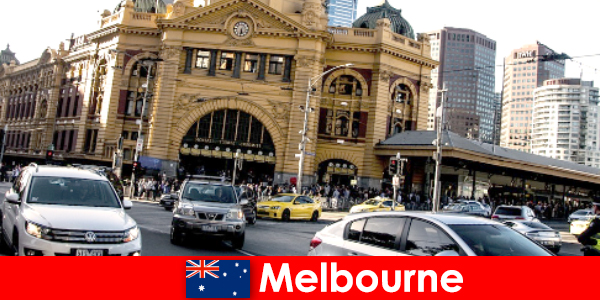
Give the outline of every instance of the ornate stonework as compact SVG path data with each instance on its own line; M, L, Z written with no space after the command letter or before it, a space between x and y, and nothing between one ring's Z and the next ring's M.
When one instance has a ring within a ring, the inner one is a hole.
M160 52L160 58L164 60L167 60L173 58L178 55L184 50L183 47L178 47L174 46L164 45Z
M282 120L287 121L289 118L290 107L289 103L283 103L278 101L274 101L269 99L266 99L272 107L272 110L273 116L279 120Z
M302 17L303 21L303 25L304 25L312 29L318 29L320 22L320 16L323 8L321 3L315 3L305 2L303 6Z

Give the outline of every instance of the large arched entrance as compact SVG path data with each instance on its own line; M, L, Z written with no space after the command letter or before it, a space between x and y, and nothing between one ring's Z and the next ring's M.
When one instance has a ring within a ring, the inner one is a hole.
M180 160L187 173L215 176L225 175L232 177L235 156L237 152L241 162L241 171L236 172L236 182L258 183L272 181L275 169L275 147L271 135L263 124L255 117L243 111L234 109L225 109L212 112L202 117L195 123L191 127L182 140L180 151Z
M343 185L348 186L356 184L352 181L357 179L358 170L356 166L349 162L344 160L338 159L334 159L325 161L319 164L318 171L318 179L319 183L323 184L328 183L332 185L339 186Z

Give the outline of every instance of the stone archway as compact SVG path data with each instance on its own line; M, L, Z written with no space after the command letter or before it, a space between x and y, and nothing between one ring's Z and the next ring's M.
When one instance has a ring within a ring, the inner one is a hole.
M225 99L219 99L205 102L197 106L189 104L179 108L185 112L181 118L174 120L173 129L171 134L170 157L178 157L180 143L188 132L191 126L197 122L204 116L213 112L226 109L237 110L242 111L249 114L262 123L271 136L277 154L276 161L276 171L282 171L285 154L284 133L282 129L271 114L267 110L251 101L244 99L237 99L233 100Z

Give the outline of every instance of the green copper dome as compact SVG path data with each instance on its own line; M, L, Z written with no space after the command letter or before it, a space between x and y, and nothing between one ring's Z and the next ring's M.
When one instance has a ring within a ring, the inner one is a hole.
M396 33L415 40L415 35L411 26L401 15L401 10L391 6L387 0L386 0L378 6L368 8L367 13L358 19L353 24L353 28L364 28L375 29L378 19L388 18L391 22L391 30Z
M161 0L132 0L134 3L134 10L137 12L156 13L156 8L158 5L158 13L162 14L166 13L166 4ZM122 0L119 4L114 11L115 13L119 11L121 7L125 5L126 0Z

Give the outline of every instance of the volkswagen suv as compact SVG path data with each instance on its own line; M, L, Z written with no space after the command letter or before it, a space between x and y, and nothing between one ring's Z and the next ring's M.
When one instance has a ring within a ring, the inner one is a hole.
M231 241L232 247L239 250L243 247L245 238L246 218L244 211L250 205L249 200L236 193L234 186L227 182L221 182L219 177L213 178L206 176L197 176L184 182L179 192L179 198L174 209L171 230L171 244L182 244L191 238L203 236L214 237Z
M94 171L71 167L39 166L32 164L24 169L10 190L6 192L5 198L0 207L0 238L15 255L38 256L64 256L68 255L81 256L141 256L141 235L135 221L124 212L132 207L130 200L121 202L116 191L107 178Z

